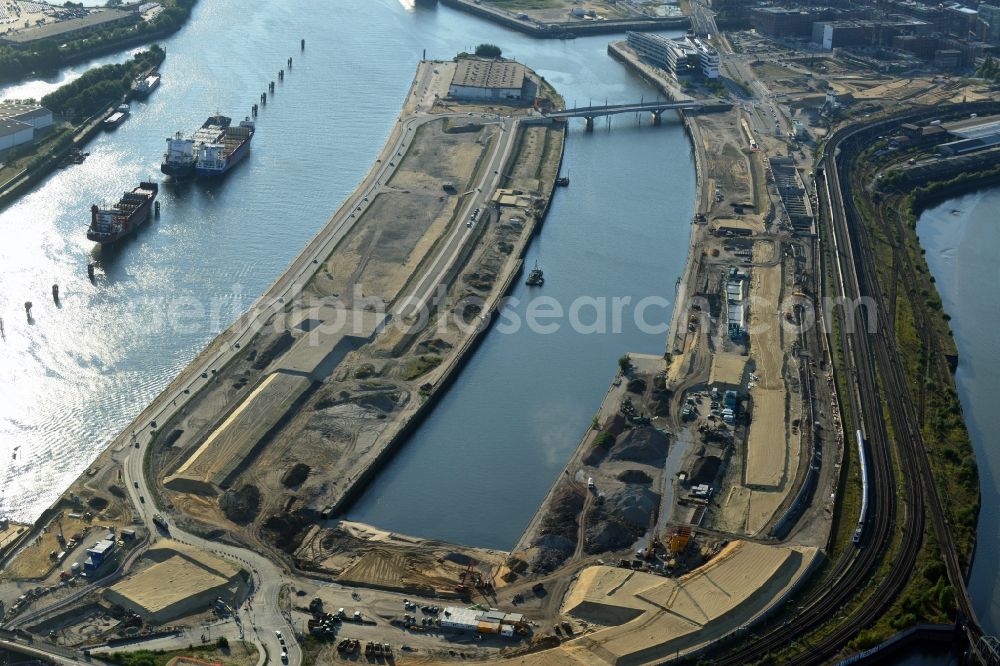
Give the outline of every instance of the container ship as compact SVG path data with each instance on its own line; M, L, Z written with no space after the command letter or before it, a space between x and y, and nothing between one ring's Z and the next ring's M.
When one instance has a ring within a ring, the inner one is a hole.
M246 156L249 151L250 144L255 132L255 123L248 116L235 127L231 126L227 127L220 139L214 142L201 144L195 166L196 175L202 177L212 177L221 176Z
M114 243L137 229L149 219L152 206L158 192L158 184L144 181L130 192L125 192L120 200L111 208L103 209L96 205L92 205L91 210L92 220L86 236L89 240L103 244Z
M173 137L167 139L167 149L160 170L165 174L179 178L199 176L219 176L226 172L246 155L255 131L255 123L247 118L234 128L229 117L216 114L208 118L202 126L190 137L186 138L179 132Z
M153 72L145 76L137 78L133 84L133 92L135 96L141 99L147 97L160 83L161 77L158 72Z
M167 149L160 169L164 174L177 177L194 177L199 148L202 144L218 142L225 133L231 122L230 118L217 114L208 118L202 126L191 137L185 138L181 132L177 132L173 137L167 138Z

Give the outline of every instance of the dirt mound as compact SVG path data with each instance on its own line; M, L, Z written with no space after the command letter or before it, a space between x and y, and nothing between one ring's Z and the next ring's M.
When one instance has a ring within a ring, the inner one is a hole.
M358 397L355 402L361 406L378 410L382 412L390 412L394 410L399 403L401 396L400 392L381 392L383 393L366 394Z
M715 456L708 456L698 459L693 466L691 474L691 482L694 484L710 484L715 480L722 462L720 458Z
M636 378L628 382L627 386L627 390L632 393L636 394L640 394L644 393L647 387L647 384L645 380L640 378Z
M622 522L627 525L644 529L648 527L651 513L656 511L659 503L659 495L646 487L634 484L629 484L620 491L607 496L603 509L611 519Z
M652 477L644 471L635 469L630 469L622 472L617 476L618 479L626 483L647 484L652 483Z
M290 332L286 330L263 351L254 358L253 368L257 370L262 370L270 364L273 359L289 350L295 342L295 339Z
M635 429L620 437L611 452L611 460L625 461L641 463L659 467L665 463L667 452L667 438L664 434L652 427L648 426Z
M230 490L223 494L219 500L220 506L227 518L235 523L243 525L250 523L256 518L260 507L261 492L255 485L246 484L236 491Z
M310 521L299 512L276 515L271 515L263 524L264 529L271 533L275 546L293 554L299 546Z
M310 466L303 463L297 463L282 476L281 483L287 487L295 487L300 485L305 482L311 470Z
M105 509L109 504L108 500L100 496L92 496L87 502L88 506L95 511L99 512Z
M603 507L598 511L591 511L591 523L586 532L586 539L584 549L587 554L596 554L624 549L633 543L636 537L631 529L622 523L609 519Z
M578 517L584 505L584 496L583 491L562 479L558 488L539 527L538 535L532 546L535 552L531 567L534 572L545 573L552 571L564 562L575 551L578 528Z

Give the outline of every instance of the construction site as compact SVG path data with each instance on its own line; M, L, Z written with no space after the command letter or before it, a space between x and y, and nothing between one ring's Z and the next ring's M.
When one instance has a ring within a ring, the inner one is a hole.
M844 553L844 535L862 491L836 388L829 323L820 302L828 287L821 263L821 196L816 187L814 153L844 120L925 104L989 98L988 84L921 74L903 79L886 72L872 59L845 52L812 52L749 30L713 34L723 81L694 78L684 83L619 40L609 44L610 55L670 99L730 99L725 108L681 113L698 173L688 261L677 286L663 354L626 353L592 422L565 423L581 440L510 552L419 538L343 519L344 510L432 408L488 328L500 299L523 273L522 256L546 213L559 175L566 125L543 114L564 104L542 76L507 63L502 91L474 79L483 62L422 61L393 132L368 176L297 263L297 291L268 294L209 350L230 355L200 376L204 383L193 393L180 378L171 389L181 402L153 430L145 450L135 435L105 452L50 513L31 540L15 526L0 525L3 583L28 590L6 617L67 646L103 646L124 637L160 640L160 631L186 636L209 624L241 640L253 605L272 608L271 622L296 634L268 636L285 662L391 661L566 664L649 664L681 659L713 659L719 646L732 646L788 609L834 553ZM949 159L994 146L995 119L905 125L892 142L932 147ZM489 3L522 22L621 20L669 3L551 2L529 12L512 3ZM886 172L891 180L917 179L939 159L928 156ZM74 561L108 582L97 594ZM277 564L272 581L248 552ZM36 601L50 594L60 608L47 613Z

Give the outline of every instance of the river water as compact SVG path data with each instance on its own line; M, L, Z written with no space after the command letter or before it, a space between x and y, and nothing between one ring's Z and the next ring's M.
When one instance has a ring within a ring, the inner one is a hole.
M639 98L654 94L606 55L605 37L542 43L442 7L427 10L394 0L355 3L337 20L318 20L311 2L244 3L237 0L202 0L186 28L164 42L167 54L161 87L116 131L92 140L86 163L54 174L0 217L0 310L6 338L0 345L0 515L28 521L36 517L173 377L275 279L362 177L389 133L420 56L447 58L487 40L535 68L565 95L568 103ZM619 354L629 350L661 352L664 335L639 336L627 321L624 335L490 335L439 410L372 489L372 499L351 513L394 529L484 545L511 546L595 411ZM618 119L613 130L586 135L578 125L572 130L565 158L573 186L559 193L528 261L542 260L548 279L543 293L567 303L574 295L670 296L684 260L694 183L689 145L675 117L659 128L639 127L631 117ZM84 237L92 202L111 202L142 178L157 177L165 137L177 130L191 131L215 110L241 118L291 55L295 64L260 117L252 155L220 183L161 187L162 216L114 251L99 251ZM49 81L31 81L0 88L0 98L38 97L95 65L126 58L127 52L65 70ZM458 497L469 491L469 483L500 511L481 513L475 503L454 502L445 516L427 496ZM410 505L409 521L397 522L396 497ZM406 483L411 476L434 492L414 495ZM98 263L96 285L86 279L86 265ZM51 302L51 284L60 284L61 308ZM34 324L25 321L23 302L33 301ZM652 308L647 319L665 319L669 310ZM450 470L450 485L437 475L443 464ZM488 515L492 529L476 526ZM453 429L443 440L442 423Z
M1000 453L997 449L997 434L1000 430L1000 411L993 402L1000 379L1000 356L996 351L996 341L1000 325L1000 293L994 286L999 276L996 257L1000 242L1000 227L997 223L997 212L1000 208L1000 189L988 189L947 201L924 212L918 222L917 230L946 312L951 316L951 325L959 350L959 361L955 377L967 424L978 461L982 506L977 533L977 550L969 583L976 611L988 634L997 635L1000 630L1000 578L997 574L997 563L1000 552Z

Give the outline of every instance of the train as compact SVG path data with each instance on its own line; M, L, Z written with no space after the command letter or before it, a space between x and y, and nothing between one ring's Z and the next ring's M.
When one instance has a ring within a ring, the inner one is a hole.
M854 544L860 546L867 519L869 494L869 483L867 461L864 445L864 438L860 429L856 431L856 438L859 456L862 487L861 506L858 523L852 539Z

